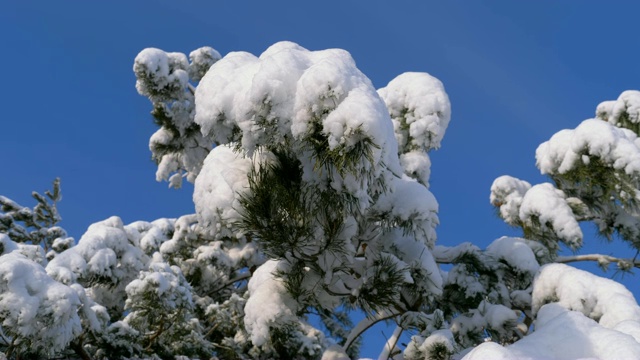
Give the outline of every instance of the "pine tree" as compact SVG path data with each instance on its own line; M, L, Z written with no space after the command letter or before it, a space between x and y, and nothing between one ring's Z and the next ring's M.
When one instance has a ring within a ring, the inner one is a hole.
M116 216L91 225L76 244L57 224L56 202L61 199L58 179L32 210L0 196L0 355L10 359L65 357L87 359L357 359L360 339L372 325L384 321L397 326L379 357L398 359L552 358L560 354L573 358L603 356L602 341L588 334L600 334L617 358L640 358L640 308L631 294L619 284L561 264L592 259L604 265L614 261L623 272L639 266L635 258L594 255L559 256L562 247L577 250L584 240L578 222L593 221L605 237L619 236L639 250L637 197L640 150L638 135L640 92L624 92L618 101L599 105L596 119L584 121L578 128L559 132L537 150L538 166L554 183L535 185L507 176L495 179L490 200L506 223L522 229L522 237L500 237L484 250L468 242L453 246L436 245L438 203L429 189L430 151L439 149L451 116L449 100L441 82L426 73L404 73L377 91L345 50L310 51L290 42L276 43L258 57L240 51L223 56L208 46L186 55L145 48L134 61L138 92L152 102L152 115L160 129L149 139L153 158L159 166L156 178L179 188L183 177L194 183L195 212L178 218L125 224ZM558 342L556 334L566 329L578 340L594 346L573 347ZM367 318L354 325L349 314L362 311ZM404 347L398 340L405 331L413 335ZM562 351L541 353L541 348Z

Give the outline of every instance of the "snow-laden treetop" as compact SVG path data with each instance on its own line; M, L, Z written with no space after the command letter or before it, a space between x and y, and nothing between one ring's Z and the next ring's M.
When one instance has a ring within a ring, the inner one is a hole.
M154 104L152 113L159 130L151 136L149 147L158 166L156 178L178 188L184 178L194 183L194 213L171 219L125 224L116 216L91 225L77 243L60 228L56 204L60 199L59 181L47 195L32 194L38 203L32 210L0 195L0 359L75 357L85 359L287 359L344 360L357 357L360 336L375 323L388 320L397 324L379 358L396 360L516 358L640 358L640 309L632 294L619 284L559 263L593 259L603 266L614 261L623 272L640 265L637 257L619 258L607 255L559 256L561 244L577 251L584 241L580 222L594 221L603 236L619 235L640 252L640 93L631 91L598 107L597 117L557 134L537 149L538 166L553 182L534 185L507 175L494 180L490 200L506 223L522 229L522 237L500 237L483 250L470 243L437 245L438 203L429 189L430 151L439 148L451 117L450 103L441 82L426 73L404 73L377 91L345 50L310 51L290 42L280 42L257 57L241 51L222 56L209 46L184 54L146 48L135 59L136 88ZM354 326L349 311L363 311L367 316ZM400 335L406 331L413 335L406 345L399 345Z
M247 288L249 297L244 308L244 325L255 347L273 346L274 329L294 328L312 338L297 316L314 308L333 311L341 304L357 305L369 313L394 308L399 311L420 307L424 299L442 295L443 280L431 252L436 239L438 202L428 189L430 162L427 151L439 148L450 119L450 104L442 83L426 73L405 73L392 80L386 87L376 91L369 79L360 71L349 53L339 49L310 51L290 42L279 42L258 56L243 52L232 52L221 58L208 47L191 54L191 64L184 55L146 48L137 56L134 65L138 91L154 103L153 115L160 128L151 138L150 147L159 166L157 179L168 179L171 186L179 186L182 176L195 183L193 198L196 210L194 229L203 236L244 253L253 253L257 243L262 257L258 257ZM162 251L176 252L179 246L172 241L160 247ZM205 72L192 70L200 67L201 58L211 67Z
M405 170L427 184L430 162L423 152L439 147L450 118L450 104L441 82L425 73L405 73L393 80L377 94L369 79L359 71L349 53L338 49L310 51L290 42L281 42L273 45L258 57L245 52L231 52L220 61L219 53L209 47L191 53L192 64L187 63L186 56L178 53L167 53L158 49L145 49L135 59L134 70L138 78L137 90L154 102L154 115L162 127L151 139L150 146L160 166L157 179L167 179L169 173L185 171L190 182L194 180L204 159L201 148L211 145L233 143L240 144L249 155L260 146L289 146L298 141L296 152L311 151L311 156L331 156L346 159L366 150L368 155L350 164L355 174L368 173L361 181L380 175L373 164L383 163L392 173L400 174L397 154L404 157ZM334 179L334 186L363 190L353 179ZM189 83L189 73L202 74L203 63L212 66L204 76L192 77L191 82L200 81L196 89ZM327 154L316 154L320 142L328 143ZM407 154L417 150L423 155ZM395 138L401 143L400 154Z

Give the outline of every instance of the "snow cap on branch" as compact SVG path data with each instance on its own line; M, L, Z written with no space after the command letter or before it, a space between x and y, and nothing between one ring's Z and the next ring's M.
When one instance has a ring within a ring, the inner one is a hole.
M426 73L407 72L396 77L385 87L377 90L388 108L393 122L396 138L401 149L407 149L403 153L407 150L420 149L426 151L439 148L450 120L451 114L451 106L443 85L439 80Z
M608 122L615 126L621 127L630 128L635 124L636 126L640 124L640 91L634 90L623 91L616 101L606 101L599 104L596 110L596 116L597 118Z
M251 337L252 343L256 346L261 346L269 340L270 336L270 329L285 325L288 323L297 323L298 321L296 314L298 307L297 303L286 290L283 282L275 276L277 272L285 270L286 265L283 261L269 260L256 270L248 284L248 288L250 296L246 303L245 310L244 324Z
M572 130L563 130L552 136L550 140L540 145L536 151L537 166L543 174L564 174L582 164L588 165L592 157L596 157L605 164L613 169L622 171L628 175L638 176L640 172L640 141L635 133L630 130L619 128L611 124L595 119L590 119L582 122L579 126Z
M225 144L235 141L249 156L260 147L272 148L283 147L294 151L305 172L305 179L318 182L354 196L366 208L370 200L370 192L386 182L390 172L399 175L401 170L397 154L397 146L387 108L376 92L368 78L358 70L348 52L336 49L317 51L309 51L291 42L280 42L270 47L259 58L244 52L230 53L213 65L196 90L195 99L196 109L195 122L201 126L202 133L214 141ZM314 172L319 166L327 170L320 176Z
M16 245L4 234L0 234L0 242L6 250L0 255L0 325L3 333L13 338L18 349L51 355L65 348L82 331L80 318L78 314L81 303L75 290L52 279L45 271L43 267L20 254Z

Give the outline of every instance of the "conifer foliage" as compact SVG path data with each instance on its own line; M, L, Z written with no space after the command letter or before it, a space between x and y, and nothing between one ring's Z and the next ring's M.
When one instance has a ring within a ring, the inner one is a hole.
M640 92L624 92L617 101L600 104L596 119L584 121L577 129L561 131L537 149L538 166L554 183L535 185L508 176L498 177L491 188L491 202L505 222L522 229L522 238L502 237L483 250L469 242L453 246L437 245L438 203L429 189L430 151L439 148L451 117L450 103L441 81L425 73L404 73L377 91L345 50L310 51L288 41L273 45L258 57L241 51L222 55L206 46L188 55L146 48L133 61L137 92L149 98L158 131L150 137L150 149L158 167L156 178L180 188L183 177L194 184L194 213L177 218L125 224L116 216L91 225L77 243L58 226L57 201L61 200L59 179L45 196L34 193L37 204L32 210L0 196L0 358L163 359L357 359L361 337L373 325L384 320L397 327L379 356L394 359L573 358L595 357L640 358L640 308L631 294L618 284L560 263L594 259L604 266L614 261L623 272L639 265L635 258L594 255L559 256L562 246L577 250L584 240L578 222L593 221L605 237L619 236L640 250L638 205L640 150L638 135ZM592 347L572 347L558 343L556 333L570 325L576 341L592 343ZM365 319L354 325L351 312L365 312ZM399 337L406 332L412 335L408 344L400 344ZM604 351L596 332L615 352Z

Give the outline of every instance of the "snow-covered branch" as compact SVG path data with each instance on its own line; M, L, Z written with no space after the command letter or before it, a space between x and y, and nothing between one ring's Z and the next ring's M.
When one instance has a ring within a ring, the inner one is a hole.
M620 258L608 255L598 254L583 254L585 255L562 256L556 258L556 262L561 263L567 263L583 261L594 261L598 263L598 265L606 269L610 263L616 263L620 270L629 270L633 267L640 268L640 260L637 259L637 256L632 258Z
M368 317L362 320L353 328L348 337L343 348L348 349L359 336L367 330L373 326L381 321L389 320L401 314L393 312L383 311L378 313L372 317Z

